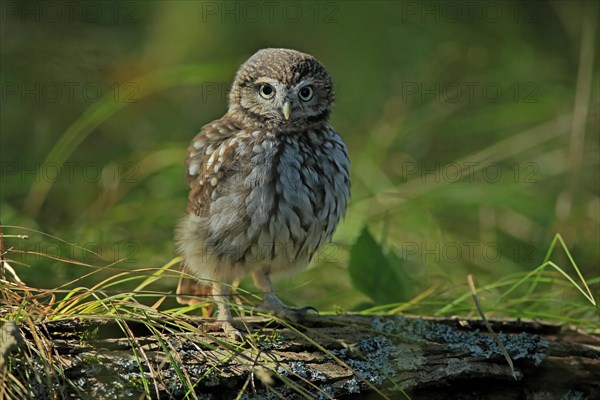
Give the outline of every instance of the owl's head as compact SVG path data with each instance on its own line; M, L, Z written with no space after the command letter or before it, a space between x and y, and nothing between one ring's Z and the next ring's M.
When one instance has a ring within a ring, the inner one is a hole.
M257 52L242 65L237 73L229 95L229 114L244 126L254 127L283 132L301 130L325 124L334 105L334 94L332 81L326 69L311 55L288 49L262 49Z

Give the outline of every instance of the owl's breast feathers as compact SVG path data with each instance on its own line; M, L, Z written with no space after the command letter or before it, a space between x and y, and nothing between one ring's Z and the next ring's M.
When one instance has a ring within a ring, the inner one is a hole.
M339 135L326 123L321 129L297 133L277 134L261 130L245 131L224 118L205 126L188 147L187 170L187 182L189 186L188 213L202 218L196 219L207 226L198 231L206 232L206 237L198 238L210 254L234 263L274 261L271 269L285 269L291 264L307 264L314 253L331 238L338 222L344 215L350 194L349 165L346 147Z

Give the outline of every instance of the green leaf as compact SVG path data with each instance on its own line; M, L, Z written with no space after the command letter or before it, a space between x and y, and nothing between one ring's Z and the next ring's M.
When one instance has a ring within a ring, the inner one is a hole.
M412 285L411 280L404 268L404 261L392 252L385 253L381 245L375 240L366 227L365 227L352 247L350 254L349 267L350 274L354 287L369 297L377 304L383 304L406 301L412 298Z

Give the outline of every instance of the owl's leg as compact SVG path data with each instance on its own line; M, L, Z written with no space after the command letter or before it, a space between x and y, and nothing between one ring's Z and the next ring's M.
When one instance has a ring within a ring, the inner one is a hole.
M264 311L287 320L294 322L300 321L307 315L308 311L318 311L313 307L309 306L305 307L297 308L286 306L274 293L271 281L269 275L263 271L254 271L252 276L255 286L263 292L263 304L257 308L260 311Z
M231 289L229 285L224 283L216 282L213 285L213 297L218 304L217 320L221 325L221 329L233 340L243 340L243 336L239 330L234 327L233 320L229 305Z

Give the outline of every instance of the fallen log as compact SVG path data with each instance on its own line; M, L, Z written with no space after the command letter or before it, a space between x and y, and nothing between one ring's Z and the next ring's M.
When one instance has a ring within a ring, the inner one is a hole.
M243 344L229 343L222 332L214 331L203 319L186 317L190 330L171 327L156 319L142 323L121 318L68 319L18 326L25 341L35 342L53 356L52 379L34 351L24 349L13 351L5 363L0 380L5 386L11 384L6 375L9 368L16 379L34 398L92 398L97 399L146 398L189 398L234 399L242 392L246 398L317 398L356 399L360 398L467 399L600 399L600 338L556 325L529 321L489 321L515 366L513 372L495 341L479 320L439 319L395 316L339 315L311 317L301 325L290 325L256 317L245 318L246 328L252 333Z

